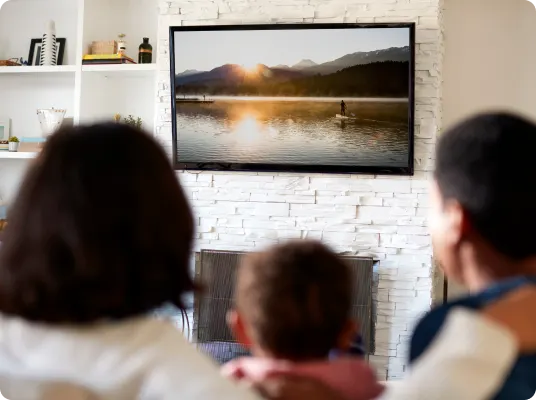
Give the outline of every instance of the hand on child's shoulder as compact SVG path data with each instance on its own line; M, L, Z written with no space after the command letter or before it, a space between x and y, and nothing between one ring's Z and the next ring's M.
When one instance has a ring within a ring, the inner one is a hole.
M511 293L490 305L483 310L485 316L510 330L517 339L521 352L526 353L536 353L536 286L530 286L524 287Z

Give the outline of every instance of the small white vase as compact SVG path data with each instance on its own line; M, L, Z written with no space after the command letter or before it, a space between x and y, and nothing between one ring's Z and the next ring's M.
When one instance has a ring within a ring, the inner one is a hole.
M61 109L53 109L38 109L37 113L43 136L46 138L52 134L61 127L67 110Z
M40 65L48 66L52 66L57 65L57 49L56 32L55 25L54 21L49 21L45 32L42 39L42 43L40 59Z
M9 152L17 152L19 147L19 142L9 142L8 147Z

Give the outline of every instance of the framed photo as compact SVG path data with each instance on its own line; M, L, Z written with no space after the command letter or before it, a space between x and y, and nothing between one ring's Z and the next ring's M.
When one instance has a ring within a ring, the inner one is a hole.
M4 118L0 117L0 141L6 141L9 139L10 135L10 119L8 118Z
M31 42L28 60L28 65L38 66L40 63L42 44L42 39L40 38L38 39L32 39ZM58 49L57 65L63 65L63 61L66 43L66 38L56 38Z

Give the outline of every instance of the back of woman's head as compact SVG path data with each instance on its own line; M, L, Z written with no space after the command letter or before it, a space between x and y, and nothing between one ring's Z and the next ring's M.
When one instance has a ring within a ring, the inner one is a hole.
M124 125L108 124L61 130L51 137L27 174L9 214L9 221L0 253L0 312L30 320L54 323L85 323L108 318L119 319L140 315L168 301L182 308L181 295L195 288L188 269L193 232L193 218L187 201L163 150L150 136Z

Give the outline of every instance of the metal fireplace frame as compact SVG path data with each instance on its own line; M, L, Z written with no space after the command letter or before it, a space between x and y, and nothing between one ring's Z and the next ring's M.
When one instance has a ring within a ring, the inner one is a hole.
M194 305L192 339L199 347L222 364L237 356L247 355L247 351L243 350L235 341L226 325L226 313L232 306L235 275L240 259L246 252L236 251L203 250L196 254L195 271L196 276L204 285L204 292L194 297ZM375 321L373 310L374 259L366 257L342 256L350 266L355 282L352 295L353 302L351 316L359 322L367 356L374 353L375 345L374 341ZM216 283L219 279L220 283Z

